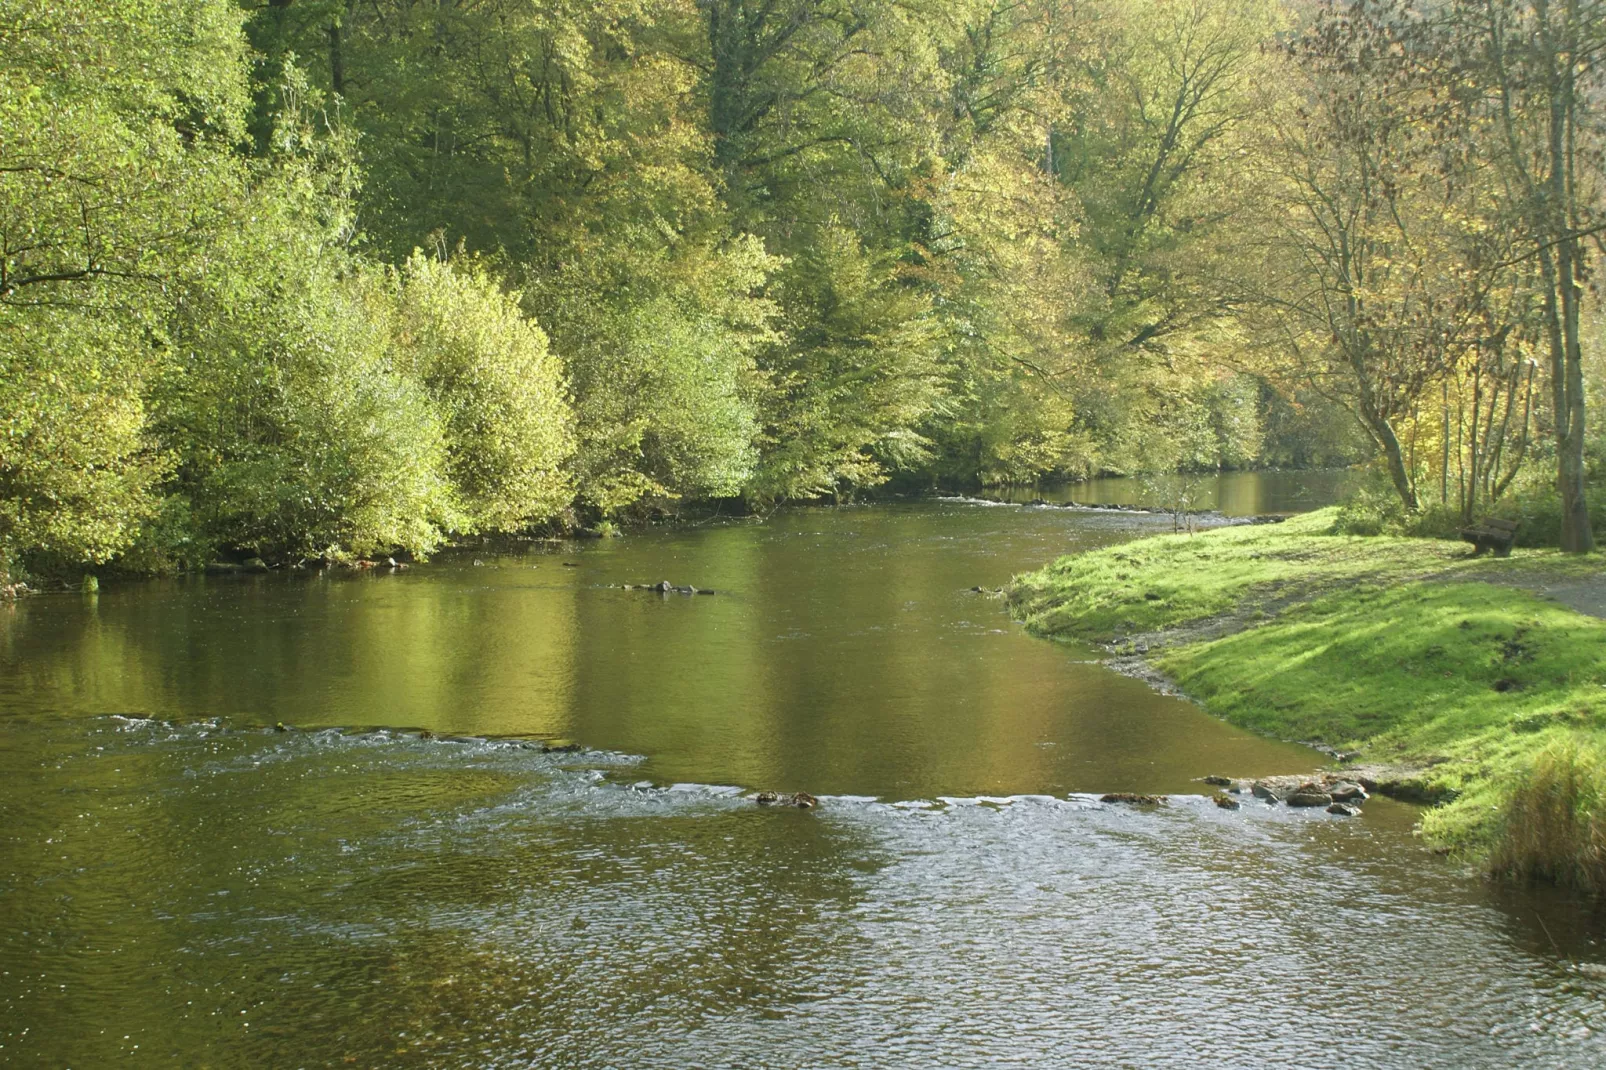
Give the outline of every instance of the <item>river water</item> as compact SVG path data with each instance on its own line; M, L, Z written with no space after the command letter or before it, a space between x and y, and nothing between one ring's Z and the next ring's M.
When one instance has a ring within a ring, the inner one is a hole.
M0 612L0 1064L24 1066L853 1067L1197 1065L1226 1062L1482 1067L1606 1065L1606 950L1596 915L1563 895L1496 888L1413 840L1411 808L1377 799L1355 820L1249 804L1234 813L1210 805L1195 777L1303 771L1322 759L1304 747L1257 739L1096 665L1096 652L1026 637L985 589L1058 555L1172 528L1169 517L962 501L801 510L608 541L455 553L401 573L196 577L30 599ZM1232 476L1186 489L1195 503L1241 514L1309 507L1334 492L1319 476ZM1175 499L1176 487L1082 484L1061 496L1087 502ZM758 808L742 795L763 788L824 796L817 812ZM1095 801L1110 789L1173 793L1169 805L1144 813ZM718 590L712 598L621 590L659 579ZM573 739L581 751L548 754L519 740Z

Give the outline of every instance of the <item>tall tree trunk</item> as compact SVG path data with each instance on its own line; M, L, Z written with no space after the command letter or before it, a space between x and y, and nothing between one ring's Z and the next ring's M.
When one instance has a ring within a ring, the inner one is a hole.
M1511 171L1521 181L1527 227L1539 249L1538 259L1544 288L1544 313L1557 447L1557 488L1562 507L1561 548L1570 552L1588 552L1594 545L1587 508L1583 454L1585 421L1577 279L1582 266L1574 176L1574 133L1578 107L1576 79L1581 31L1577 0L1563 0L1559 33L1549 0L1531 0L1532 27L1515 26L1518 49L1529 49L1530 65L1540 67L1539 82L1548 100L1542 173L1535 175L1518 131L1516 90L1521 80L1513 75L1507 20L1494 0L1483 0L1485 41L1500 99L1501 116Z
M331 83L334 93L343 97L345 93L345 70L341 23L337 17L328 28Z
M709 82L709 127L712 134L716 164L729 176L742 156L741 135L744 131L744 114L746 110L750 56L753 44L748 17L741 0L712 0L705 5L706 19L712 64Z
M1448 380L1441 384L1441 454L1440 495L1441 505L1448 505L1448 485L1450 446L1449 430L1450 426L1450 418L1448 400Z
M1391 480L1407 511L1415 512L1419 507L1413 476L1406 463L1402 446L1390 419L1379 405L1369 377L1365 355L1366 343L1354 343L1347 359L1355 373L1358 394L1356 411L1363 426L1383 454Z
M1414 481L1405 460L1403 449L1391 421L1379 412L1372 399L1370 390L1363 387L1358 410L1363 425L1382 453L1392 482L1403 504L1408 511L1415 512L1419 507Z
M1566 0L1558 39L1548 0L1534 0L1540 43L1551 71L1547 149L1549 174L1543 187L1545 236L1553 245L1554 255L1547 249L1540 259L1546 287L1546 315L1549 341L1558 465L1557 487L1562 507L1561 545L1564 552L1587 553L1594 545L1586 501L1584 450L1585 417L1579 317L1581 296L1576 283L1583 264L1577 231L1573 133L1577 117L1576 82L1580 31L1576 0Z
M1391 424L1384 419L1374 431L1374 436L1382 449L1391 479L1406 509L1412 512L1416 511L1419 506L1413 481L1405 463L1400 443Z

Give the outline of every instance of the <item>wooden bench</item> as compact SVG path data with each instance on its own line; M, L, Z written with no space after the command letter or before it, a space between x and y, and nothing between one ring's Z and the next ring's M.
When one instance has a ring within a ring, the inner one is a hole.
M1475 548L1472 556L1477 557L1487 550L1493 551L1495 557L1504 558L1509 556L1519 526L1519 522L1494 518L1485 518L1477 524L1461 530L1461 539L1472 544Z

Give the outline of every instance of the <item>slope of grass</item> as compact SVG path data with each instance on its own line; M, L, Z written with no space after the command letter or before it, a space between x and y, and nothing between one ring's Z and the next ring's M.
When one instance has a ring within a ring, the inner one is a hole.
M1149 539L1060 561L1015 581L1008 594L1017 612L1036 632L1108 642L1138 632L1171 632L1154 662L1212 713L1266 735L1319 742L1359 754L1362 761L1414 767L1420 790L1452 801L1426 814L1422 831L1437 844L1472 855L1492 851L1497 869L1520 874L1577 874L1579 863L1546 863L1543 853L1560 850L1554 828L1575 828L1582 839L1565 850L1586 858L1601 825L1593 801L1605 797L1597 754L1606 753L1606 623L1512 586L1528 576L1601 575L1602 558L1569 559L1548 551L1520 551L1512 561L1473 560L1460 545L1430 539L1330 536L1331 512L1321 512L1278 525ZM1566 782L1557 753L1593 787L1563 796L1543 785ZM1189 626L1225 617L1236 621L1225 635ZM1547 804L1553 812L1545 839L1529 834ZM1523 838L1540 851L1513 847Z
M1324 510L1274 525L1224 528L1198 534L1157 536L1098 551L1061 558L1040 571L1016 578L1007 593L1017 614L1037 633L1105 641L1125 635L1177 627L1256 605L1307 595L1309 588L1364 581L1385 582L1452 568L1465 551L1456 543L1399 537L1336 536L1329 534L1334 511Z

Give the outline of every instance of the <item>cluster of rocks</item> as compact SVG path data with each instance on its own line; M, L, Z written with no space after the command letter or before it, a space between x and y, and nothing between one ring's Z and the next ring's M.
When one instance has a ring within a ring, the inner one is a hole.
M1327 812L1344 816L1356 816L1361 813L1360 806L1370 795L1364 786L1339 774L1330 773L1311 777L1272 777L1254 780L1235 779L1222 776L1209 776L1202 778L1205 783L1227 789L1215 795L1216 804L1225 808L1236 809L1239 803L1232 796L1250 795L1272 805L1281 803L1296 808L1324 808Z
M533 738L517 736L496 737L449 734L439 734L427 728L417 728L379 726L375 727L349 728L338 730L347 734L401 736L415 733L418 740L466 744L488 744L537 751L544 753L576 753L585 749L581 743L565 738ZM288 733L299 730L294 726L278 720L270 729L277 733Z
M406 563L398 561L395 557L387 557L381 560L368 559L338 560L324 558L304 559L283 565L271 565L260 557L253 556L239 562L215 561L206 565L204 571L216 575L242 573L266 573L282 567L295 571L340 567L359 571L375 569L404 570L410 566Z
M1053 502L1043 499L1035 499L1025 504L1034 507L1053 507L1128 512L1146 514L1159 514L1169 512L1165 510L1126 504L1088 503L1079 503L1073 500L1069 500L1062 502Z
M676 593L686 595L713 595L717 592L712 589L700 588L690 585L677 585L666 580L655 583L645 584L621 584L621 590L634 590L651 591L663 594Z
M1145 806L1157 806L1166 803L1168 796L1125 792L1107 793L1099 797L1102 803L1115 803Z
M1107 511L1146 515L1184 517L1229 525L1257 525L1283 523L1288 517L1282 514L1263 514L1244 517L1229 517L1217 510L1196 510L1149 507L1126 504L1084 503L1069 500L1062 502L1052 502L1045 499L1035 499L1025 504L1029 507Z
M787 793L779 793L772 791L762 791L753 796L755 802L760 806L779 806L810 810L817 808L819 799L805 792Z

